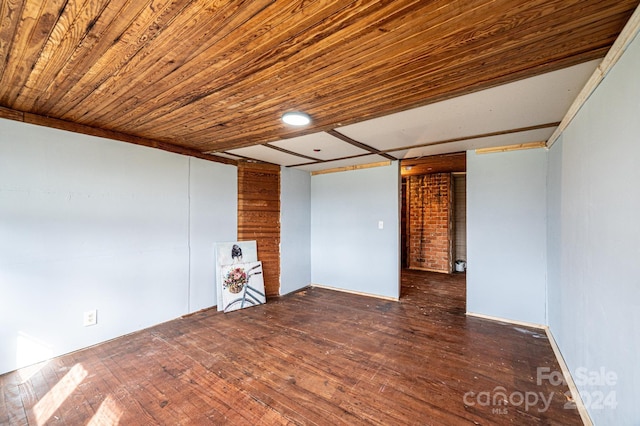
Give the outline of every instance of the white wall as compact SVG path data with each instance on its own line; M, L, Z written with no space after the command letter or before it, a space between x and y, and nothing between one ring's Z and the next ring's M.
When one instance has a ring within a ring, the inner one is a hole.
M235 195L236 167L194 162L194 179L190 178L190 158L144 147L0 119L0 343L0 373L37 361L84 347L189 313L190 298L194 308L213 304L209 271L203 272L207 248L217 239L234 239L237 231L221 228L232 225L228 218L236 215L235 203L215 210L208 224L201 215L190 215L190 200L196 206L216 204L209 197L220 195L224 201ZM91 327L82 327L83 311L98 309L98 325ZM193 249L194 257L190 259L190 235L195 236ZM214 191L202 190L206 184L220 187ZM216 182L204 183L207 175L216 177Z
M215 267L214 242L237 241L237 168L233 166L218 164L205 160L190 157L190 178L189 195L190 205L189 236L190 260L189 311L194 312L217 304L215 283L216 279Z
M557 143L550 149L549 192L549 312L550 328L587 404L589 413L595 424L627 425L640 423L640 369L637 364L640 350L640 179L640 40L637 36L619 61L583 106ZM585 383L577 369L602 377L601 371L615 374L617 378L612 385ZM602 400L602 395L617 403L615 407Z
M307 286L311 283L311 210L311 177L308 172L282 167L281 172L281 233L280 237L281 243L280 254L281 260L280 295L286 294Z
M314 284L398 299L400 292L399 277L400 273L399 246L400 175L398 162L393 162L390 166L316 175L311 178L311 277ZM383 221L384 229L378 229L378 221Z
M477 155L472 150L467 153L467 303L467 312L538 324L546 324L546 172L547 152L543 149Z

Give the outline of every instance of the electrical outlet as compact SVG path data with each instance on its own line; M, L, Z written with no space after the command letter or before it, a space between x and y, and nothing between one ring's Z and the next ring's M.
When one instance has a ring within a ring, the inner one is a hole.
M85 327L88 326L96 325L97 323L97 311L96 309L84 312L83 317L83 324Z

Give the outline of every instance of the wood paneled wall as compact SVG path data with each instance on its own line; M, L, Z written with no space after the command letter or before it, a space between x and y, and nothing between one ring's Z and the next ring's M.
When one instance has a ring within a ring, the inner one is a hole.
M258 260L263 262L263 273L265 289L267 296L279 295L280 285L280 167L275 165L244 162L239 162L238 167L238 241L245 241L257 240Z

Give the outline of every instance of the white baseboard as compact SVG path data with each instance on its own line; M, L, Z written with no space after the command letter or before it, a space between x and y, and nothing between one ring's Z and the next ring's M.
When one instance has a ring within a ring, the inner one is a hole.
M567 365L551 332L548 326L544 328L547 336L563 374L565 381L567 384L571 393L577 409L585 426L593 426L593 423L584 404Z
M466 315L489 320L505 323L534 328L541 329L545 329L546 327L545 325L514 320L497 317L481 314L470 312L466 312Z
M392 301L399 301L399 298L397 298L368 293L350 290L339 288L318 284L311 284L310 287L320 288L329 290L338 291L351 294L375 298Z

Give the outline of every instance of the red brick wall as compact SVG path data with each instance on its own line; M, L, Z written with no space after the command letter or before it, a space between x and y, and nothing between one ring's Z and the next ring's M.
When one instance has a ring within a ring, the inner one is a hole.
M409 268L429 270L448 273L453 270L452 253L452 221L453 205L452 178L450 173L439 173L407 177L407 196L408 210L407 239L409 247L408 260Z

